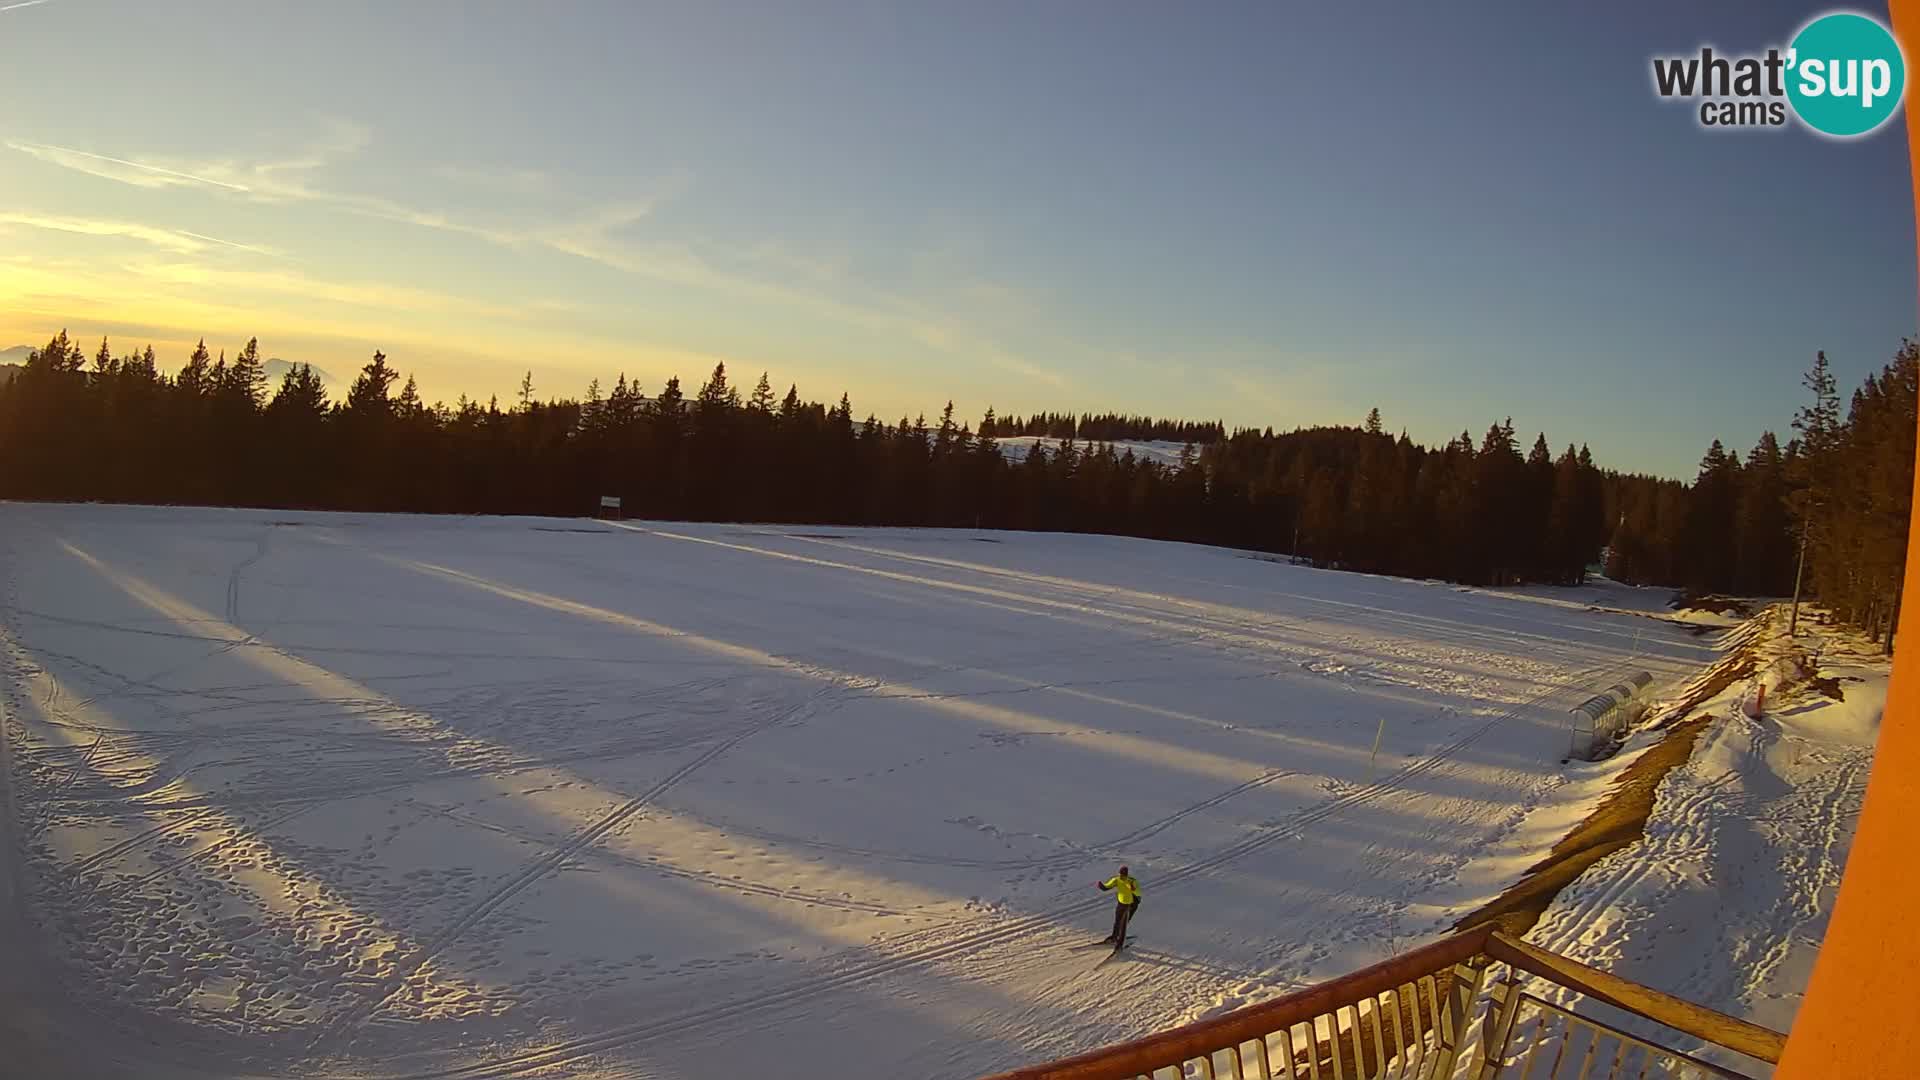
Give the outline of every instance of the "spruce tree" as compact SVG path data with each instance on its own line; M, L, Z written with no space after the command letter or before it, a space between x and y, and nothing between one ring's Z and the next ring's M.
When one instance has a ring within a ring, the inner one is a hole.
M1785 501L1788 483L1785 460L1774 433L1764 432L1749 455L1741 477L1734 532L1735 566L1735 589L1745 595L1778 596L1790 591L1794 539Z
M748 408L763 415L771 414L774 404L774 399L767 373L763 372L758 381L747 404Z
M240 407L249 413L259 410L265 399L266 376L259 354L257 338L250 338L226 374L223 390Z
M345 409L352 416L366 418L386 418L391 412L390 387L399 374L387 365L385 353L376 350L372 360L365 366L350 388L345 403Z
M187 397L200 397L208 393L211 388L208 384L211 371L211 356L203 338L199 342L180 372L175 378L175 386Z

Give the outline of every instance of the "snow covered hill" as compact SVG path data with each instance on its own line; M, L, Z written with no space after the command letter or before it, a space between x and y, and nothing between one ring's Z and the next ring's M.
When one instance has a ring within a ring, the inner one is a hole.
M511 1075L548 1067L565 1076L969 1076L1155 1029L1358 966L1442 933L1453 917L1495 895L1541 852L1602 765L1564 767L1567 706L1631 669L1673 678L1716 658L1713 636L1638 615L1280 564L1218 549L1107 537L0 504L0 686L4 686L8 904L0 904L0 1024L42 1075ZM1112 900L1092 887L1124 861L1145 886L1131 954L1094 972Z
M1117 456L1131 451L1136 459L1171 466L1178 464L1184 444L1164 441L1116 441L1111 444ZM1050 456L1058 452L1061 440L1031 436L1014 436L997 439L1003 457L1014 463L1023 462L1035 444L1043 445ZM1075 446L1083 449L1089 444L1077 441ZM1195 446L1196 455L1200 449Z
M301 364L278 358L272 358L263 363L263 370L270 392L278 388L285 375L297 369ZM333 389L339 385L331 374L319 367L312 367L313 373L326 388Z

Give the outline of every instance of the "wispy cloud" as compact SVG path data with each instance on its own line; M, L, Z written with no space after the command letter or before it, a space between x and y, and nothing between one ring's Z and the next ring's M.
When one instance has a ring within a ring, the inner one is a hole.
M650 197L599 208L566 225L532 231L531 239L540 245L634 276L792 307L818 317L898 335L954 357L982 362L1059 390L1069 385L1066 376L1009 350L962 318L909 295L849 280L843 263L799 255L770 240L733 253L724 263L683 247L638 242L626 234L692 182L690 176L675 173Z
M329 117L318 135L285 156L250 162L222 160L137 159L38 143L11 141L6 146L52 164L134 186L149 188L197 188L265 204L310 203L373 219L468 235L507 247L522 248L531 240L513 231L463 221L387 199L337 191L320 183L316 174L363 151L371 142L371 133L364 125Z
M272 249L227 240L198 233L164 228L129 222L56 215L10 212L0 212L0 223L82 235L133 239L178 254L197 254L217 245L267 255L276 254Z
M49 2L51 0L21 0L21 2L17 2L4 5L0 5L0 13L4 13L10 11L35 6Z
M203 241L212 244L265 256L276 257L281 254L278 250L264 246L242 243L187 230L178 230L180 235Z
M237 269L179 262L126 264L122 269L148 281L170 285L217 289L221 292L257 292L279 294L314 301L404 313L440 313L485 318L517 320L527 318L532 312L517 307L487 303L428 289L379 283L331 280L292 272Z
M198 185L242 192L249 190L245 186L218 179L131 160L71 148L39 143L10 141L6 145L10 148L60 166L139 187L157 188Z
M651 191L544 221L484 222L379 197L344 191L325 182L328 169L363 152L373 141L368 128L345 120L327 118L320 133L290 154L254 162L142 159L36 143L10 142L7 146L53 164L146 188L199 188L221 196L263 203L307 203L367 218L466 236L515 251L542 249L583 259L625 274L796 308L812 315L893 334L962 359L978 361L1057 389L1068 385L1064 375L1009 350L966 318L917 297L850 280L842 264L796 253L769 241L714 258L680 247L644 242L632 233L693 184L690 174L674 171L656 182ZM434 172L443 179L525 194L549 192L550 176L537 170L484 170L441 165ZM149 242L187 255L202 249L193 244L217 244L248 251L265 250L186 232L159 231Z

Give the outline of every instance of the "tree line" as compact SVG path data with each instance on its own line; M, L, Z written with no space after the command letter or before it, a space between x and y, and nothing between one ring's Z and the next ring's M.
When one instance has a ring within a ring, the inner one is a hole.
M1001 437L1038 437L1056 440L1115 441L1153 441L1208 444L1225 437L1226 429L1223 423L1167 420L1138 415L1052 413L1046 412L1023 418L1012 416L983 421L980 434Z
M1577 583L1597 564L1618 581L1755 595L1785 595L1793 589L1804 535L1806 588L1845 620L1887 634L1897 610L1913 475L1917 348L1911 341L1855 394L1845 414L1823 353L1805 378L1811 397L1784 446L1767 431L1744 458L1714 439L1692 483L1602 469L1583 445L1554 450L1543 432L1526 445L1509 418L1432 448L1386 432L1377 409L1360 424L1276 432L1131 416L1054 414L956 423L950 402L937 419L857 420L847 394L830 404L775 392L765 373L744 395L721 364L689 398L674 377L652 396L622 375L605 392L596 380L582 399L538 400L529 373L515 403L425 404L416 386L377 352L337 402L310 368L297 365L270 389L256 339L230 360L200 344L177 375L160 373L151 347L117 357L104 339L91 359L63 331L35 352L0 393L0 497L446 513L587 515L605 494L621 498L627 514L653 518L1096 532L1225 545L1289 556L1313 565L1478 584ZM1176 462L1164 463L1113 442L1171 436L1187 444ZM1046 437L1010 460L998 439L1031 430Z

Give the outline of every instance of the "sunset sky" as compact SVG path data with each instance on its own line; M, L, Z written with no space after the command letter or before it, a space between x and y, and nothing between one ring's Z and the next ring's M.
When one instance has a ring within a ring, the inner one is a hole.
M1391 425L1429 442L1512 415L1525 440L1587 441L1605 464L1688 477L1714 435L1745 451L1765 426L1785 431L1813 351L1826 348L1848 391L1916 329L1913 229L1901 125L1844 145L1794 130L1711 134L1650 90L1651 55L1783 44L1816 7L1761 4L1615 13L1569 5L1333 11L1293 4L1023 3L269 3L0 0L0 347L40 343L59 328L124 349L152 342L172 368L200 336L230 353L256 334L266 355L309 361L345 379L379 347L433 399L511 394L527 368L541 397L576 396L623 371L651 393L671 373L693 389L719 359L748 386L762 370L820 400L851 390L856 415L933 412L1130 411L1266 426L1355 422L1376 404Z

